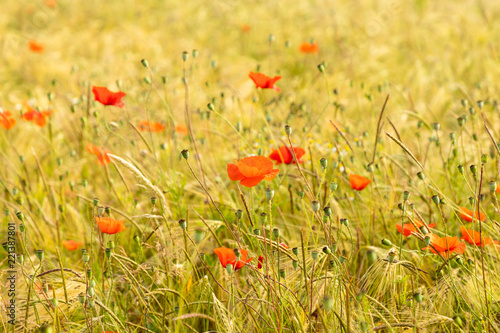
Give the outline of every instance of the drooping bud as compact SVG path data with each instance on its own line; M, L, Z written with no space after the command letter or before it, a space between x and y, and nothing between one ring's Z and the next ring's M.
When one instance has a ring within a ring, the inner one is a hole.
M146 59L142 59L141 62L141 63L145 68L149 69L149 64L147 60Z
M182 154L183 158L187 160L189 157L189 151L186 149L185 149L181 151L181 156Z
M384 239L383 238L381 242L382 244L383 245L388 246L392 246L392 242L389 240L385 238Z

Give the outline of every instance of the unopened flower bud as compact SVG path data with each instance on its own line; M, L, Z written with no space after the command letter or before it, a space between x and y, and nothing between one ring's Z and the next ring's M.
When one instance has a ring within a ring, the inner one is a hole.
M421 303L423 299L423 295L420 293L415 293L413 297L414 299L417 303Z
M332 210L330 206L327 206L323 209L325 216L329 216L328 217L332 215Z
M182 55L182 59L184 62L187 61L188 57L189 57L189 53L187 51L183 51Z
M37 258L41 261L44 259L44 251L41 249L37 250L35 252Z
M145 68L149 68L149 64L147 60L146 59L142 59L141 62L141 63Z
M432 197L432 201L437 205L439 204L440 200L438 195L433 195Z
M470 168L470 170L474 176L477 172L477 168L476 165L471 165Z
M181 151L181 154L184 158L185 159L187 160L189 157L189 151L186 149L185 149Z
M227 264L226 269L226 270L228 274L232 274L234 270L234 268L232 264Z
M268 200L272 200L274 196L274 190L270 188L267 188L265 191L266 196Z
M382 244L383 245L388 246L392 246L392 242L389 240L385 238L384 239L383 238L381 242Z
M285 128L285 132L287 136L290 136L292 132L292 127L290 125L286 125Z
M273 228L272 233L275 238L278 238L280 235L280 230L277 228Z
M181 228L181 229L185 230L187 228L187 224L185 220L184 219L180 219L178 223Z
M319 202L315 200L316 201L312 201L311 204L312 209L314 212L318 212L320 208L320 204Z
M319 252L317 250L313 250L311 253L311 256L313 260L317 260L318 256L319 256Z
M334 191L338 188L338 184L335 182L331 182L330 185L330 190L333 192Z
M293 249L292 247L292 253L297 256L298 256L299 251L298 247L294 247Z

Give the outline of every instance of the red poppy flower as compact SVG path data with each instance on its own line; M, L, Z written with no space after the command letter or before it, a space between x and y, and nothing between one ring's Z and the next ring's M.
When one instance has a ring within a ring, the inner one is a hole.
M58 4L56 0L45 0L45 4L48 6L46 7L53 8L57 7Z
M257 268L260 269L262 269L264 260L264 257L263 256L259 256L258 260L258 264Z
M81 242L77 242L73 240L66 240L68 241L63 241L62 244L67 250L72 251L78 249L82 244Z
M11 129L15 126L16 122L16 120L12 117L12 113L9 111L2 111L4 112L0 112L0 126L8 130Z
M110 153L107 149L101 148L91 143L87 143L86 148L88 152L94 155L97 159L96 163L99 164L104 165L110 163L111 161L110 156L109 158L108 153Z
M122 231L126 230L126 228L123 223L125 222L122 220L116 220L111 218L105 217L95 217L97 223L101 231L102 232L108 234L115 234Z
M104 87L102 87L93 86L92 91L95 97L95 100L99 102L104 105L112 105L121 108L125 105L123 101L121 99L126 95L125 93L120 91L118 92L111 92L108 88Z
M295 159L294 161L293 155L288 147L284 146L281 146L278 151L277 149L273 150L269 156L269 158L277 162L275 163L278 164L282 164L280 163L291 164L291 163L295 164ZM296 156L299 163L303 162L301 158L306 152L303 148L295 147L294 146L294 151Z
M229 264L233 265L234 270L237 270L241 268L251 261L254 257L247 259L248 251L243 249L240 250L241 256L240 260L236 261L236 256L233 250L225 247L224 247L214 249L214 251L217 255L221 263L224 268Z
M459 208L461 218L469 222L472 222L473 218L471 217L474 216L474 221L478 220L480 218L481 221L485 221L486 217L486 215L480 211L479 215L477 211L472 212L472 211L465 207L460 207L460 210Z
M311 43L305 42L300 45L300 51L303 53L318 53L319 51L319 47L317 43Z
M288 249L288 247L286 243L283 242L279 244L280 246L286 249Z
M29 110L20 117L28 121L33 121L36 125L40 127L44 127L46 124L46 118L48 118L52 113L53 112L49 110L43 111L39 111L32 108L29 104L25 103L25 105L28 109Z
M350 174L349 177L350 184L351 188L355 190L360 191L367 187L370 184L371 180L365 177L358 175L354 174Z
M229 178L234 181L241 181L241 184L246 187L251 187L255 186L263 180L271 181L275 178L279 171L279 169L273 169L273 162L269 158L262 156L251 156L238 161L235 160L235 164L231 163L227 163L227 170Z
M35 53L43 53L44 51L44 46L40 43L34 40L30 40L28 44L29 46L30 51L31 51Z
M281 89L277 87L273 86L275 82L281 79L281 76L276 76L273 78L270 77L261 73L258 73L250 72L249 76L253 81L255 83L256 87L264 89L273 89L279 92Z
M189 130L187 126L183 124L177 124L175 128L175 131L180 134L185 135L187 135L189 132Z
M396 224L396 227L399 233L403 232L403 235L407 237L411 235L413 233L418 233L418 232L412 223L407 223L402 226L400 224ZM416 226L420 229L424 224L422 221L416 220L414 222ZM436 224L433 223L426 225L430 228L434 228Z
M251 29L250 25L246 24L242 24L241 26L241 30L246 33L250 31Z
M435 254L439 254L446 258L448 258L452 253L462 254L465 250L466 244L459 241L458 237L440 237L434 234L430 234L431 240L429 246L422 248L423 251L429 249Z
M480 233L471 229L465 229L467 228L461 226L460 228L462 235L463 236L460 238L464 240L470 244L482 247L486 245L492 244L498 244L499 242L494 240L491 238L487 238L483 236L481 241Z
M140 131L157 132L163 132L165 129L165 127L161 124L157 122L149 122L145 120L138 122L138 127Z

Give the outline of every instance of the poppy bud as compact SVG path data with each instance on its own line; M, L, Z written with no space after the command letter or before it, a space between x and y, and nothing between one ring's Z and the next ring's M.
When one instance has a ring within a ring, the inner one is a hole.
M328 296L325 296L323 299L323 307L326 312L328 312L332 310L334 305L334 301L332 297Z
M304 191L299 191L298 194L300 198L304 198L305 194Z
M320 72L323 73L325 72L325 66L324 62L320 64L317 66L317 67Z
M285 279L286 277L286 272L284 268L282 268L279 270L279 274L281 278Z
M338 188L338 184L335 182L331 182L330 185L330 190L333 192L334 191Z
M92 277L92 271L91 269L87 269L86 274L88 279L91 279Z
M382 244L383 245L388 246L392 246L392 242L389 240L385 238L384 239L383 238L381 242Z
M342 225L346 225L344 226L349 227L349 222L346 218L342 218L341 220L340 218L340 224Z
M459 256L456 258L456 262L460 265L464 265L463 259Z
M339 258L338 258L340 263L343 263L348 259L344 256L339 256Z
M469 202L471 206L475 206L474 205L475 198L473 197L469 197Z
M403 200L406 201L409 199L410 195L409 191L404 191L403 196Z
M424 244L425 242L426 246L430 246L429 245L431 241L431 237L429 236L425 236L424 240Z
M24 262L24 255L21 253L20 253L16 255L16 258L18 262L22 265Z
M438 131L440 128L440 124L436 122L432 124L433 129L436 131Z
M326 255L327 253L327 255L331 253L331 251L329 247L328 246L324 246L322 250Z
M295 269L297 269L298 265L298 261L297 260L293 260L292 263L292 267Z
M376 262L377 260L377 256L376 252L371 249L370 248L367 252L367 258L369 263L372 264Z
M299 251L298 247L294 247L293 249L292 247L292 253L297 256L298 256Z
M320 161L320 163L324 171L327 167L327 163L328 165L327 159L323 158L321 158Z
M91 308L93 308L95 304L94 301L94 299L93 298L89 298L88 301L88 306Z
M263 226L266 223L267 219L267 214L264 212L260 214L260 221Z
M106 248L105 250L105 254L108 260L109 258L110 260L111 255L111 251L112 252L110 248Z
M459 117L457 120L459 126L462 127L464 125L465 121L466 120L462 117Z
M22 222L19 226L19 229L22 234L25 230L25 226Z
M140 237L138 235L134 235L133 238L134 242L138 244L142 243L141 242Z
M149 64L147 60L146 59L142 59L141 62L141 63L145 68L149 68Z
M481 110L484 106L484 101L482 100L478 100L477 103L478 108Z
M234 268L232 264L227 264L226 269L226 270L228 274L232 274L234 270Z
M332 209L329 207L331 206L327 206L323 209L325 216L331 216L332 214Z
M187 160L189 157L189 151L186 149L185 149L181 151L181 155Z
M93 201L93 205L94 207L98 206L99 202L99 199L98 198L94 198Z
M463 165L458 165L458 169L460 174L463 174L464 173L464 169Z
M184 62L187 61L187 60L189 56L188 52L187 51L183 51L182 55L182 59Z
M446 203L445 198L441 198L440 200L440 204L443 205L447 204Z
M84 304L85 300L85 296L84 293L80 293L78 296L78 299L81 304Z
M426 227L425 226L421 226L423 227L420 227L420 230L423 235L429 234L428 233L428 231Z
M272 233L275 238L278 238L280 235L280 230L277 228L273 228Z
M82 249L83 254L82 252L82 261L86 263L89 262L90 258L90 257L89 253L85 252L84 253Z
M192 53L193 58L197 58L199 54L199 51L195 49L194 50L193 48Z
M17 218L22 222L24 222L24 216L22 212L20 211L16 211L16 213L15 213Z
M257 228L253 230L254 235L260 236L260 229L257 229Z
M318 256L319 256L319 252L317 250L313 250L311 253L311 256L313 260L317 260Z
M235 213L237 220L240 220L242 218L243 212L241 209L238 209Z
M167 146L166 143L162 143L161 142L160 147L162 150L166 150Z
M486 164L488 160L488 155L486 154L482 154L481 158L481 162L482 164Z
M207 107L210 111L214 111L215 109L214 104L210 103L209 104L208 102Z
M415 293L413 296L413 297L417 303L421 303L423 299L423 295L420 293Z
M432 197L432 201L437 205L438 205L440 200L439 199L438 195L433 195Z
M238 261L241 257L241 254L239 248L235 248L234 250L233 248L233 251Z
M184 219L180 219L178 223L181 228L181 229L185 230L187 228L187 224L185 220Z
M268 37L268 39L269 43L270 43L274 42L275 38L276 37L272 34L271 33Z
M315 200L316 201L312 201L311 204L312 209L314 212L318 212L320 208L320 204L319 202Z
M266 196L269 201L273 199L274 195L274 190L270 188L267 188L265 191Z
M37 258L41 261L44 259L44 251L40 249L38 251L37 249L35 253Z
M97 210L98 216L102 216L104 214L105 210L103 206L99 206Z
M474 141L478 142L476 141L478 141L478 137L476 133L473 133L472 137Z

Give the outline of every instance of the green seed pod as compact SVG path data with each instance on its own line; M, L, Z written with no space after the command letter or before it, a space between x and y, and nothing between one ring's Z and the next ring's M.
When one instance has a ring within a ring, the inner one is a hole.
M432 201L437 205L439 204L440 200L438 196L439 195L433 195L432 197Z
M478 142L476 141L478 141L478 137L476 133L473 133L472 137L474 141Z
M25 230L25 226L22 222L19 226L19 229L22 234Z
M201 229L196 229L194 232L194 233L193 237L196 243L198 244L204 239L205 235L205 231Z
M384 239L383 238L381 242L382 244L383 245L388 246L392 246L392 242L389 240L385 238Z
M105 254L108 260L109 259L110 259L112 251L110 248L106 248L105 250Z
M320 208L320 204L319 202L315 200L316 201L312 201L311 203L311 207L314 212L318 212Z
M304 191L299 191L298 194L300 198L304 198L305 194Z
M323 307L326 312L328 312L332 310L334 305L334 301L332 297L328 296L325 296L323 299Z
M185 230L187 228L187 224L185 220L184 219L180 219L178 223L181 228L181 229Z
M371 249L370 248L367 252L367 257L368 261L370 264L374 264L377 260L377 255L375 251Z
M160 147L162 150L166 150L167 146L166 143L162 143L161 142Z
M439 131L440 127L440 124L436 122L432 124L432 126L435 131Z
M292 253L297 256L298 256L299 251L298 247L294 247L293 249L292 247Z
M323 210L325 215L326 216L328 217L332 215L332 208L331 210L330 206L326 206Z
M149 64L147 60L146 59L142 59L141 62L141 63L145 68L149 68Z
M277 228L273 228L272 232L273 236L273 237L278 238L280 235L280 230Z
M292 127L290 125L286 125L285 128L285 132L287 136L290 136L292 132Z
M321 158L320 160L320 164L322 167L324 171L327 167L328 162L327 159L323 158Z
M150 198L151 203L154 207L156 204L157 198L153 196L153 197Z
M393 263L395 258L395 253L393 252L391 252L389 253L387 258L389 263Z
M293 260L292 263L292 267L295 269L297 269L298 265L298 261L297 260Z
M464 173L464 169L463 165L458 165L458 170L460 174L463 174Z
M410 195L409 191L404 191L403 196L403 200L406 201L409 199Z
M488 155L486 154L482 154L481 158L481 162L482 164L486 164L488 160Z
M431 237L429 236L425 236L424 241L425 245L428 246L429 246L431 241Z
M419 179L424 180L425 180L425 174L422 172L418 172L417 175Z
M133 239L135 243L140 245L141 244L141 240L139 236L138 235L134 235L133 238Z
M323 252L323 253L327 254L327 255L331 253L331 251L329 247L328 246L324 246L322 250Z
M263 211L260 215L260 223L263 225L265 225L267 221L267 214L264 212Z
M462 265L460 266L464 265L463 259L462 259L459 255L456 259L457 264Z
M94 299L93 298L89 298L88 301L88 303L87 303L90 308L93 308L95 305Z
M189 151L186 149L185 149L181 151L181 154L184 158L185 159L187 160L189 157Z
M421 303L423 299L423 295L422 294L417 292L417 294L416 292L413 296L414 300L418 303Z
M271 43L275 41L275 36L272 34L271 33L268 37L269 44L270 43Z
M343 256L339 256L339 258L338 258L340 263L344 263L347 259L347 258Z
M481 111L484 106L484 101L482 100L478 100L477 103L478 108L479 108Z
M18 262L22 265L23 265L24 261L24 255L21 253L20 253L16 255L16 258Z
M260 229L254 229L253 231L254 235L255 235L259 236L261 232L260 233Z
M284 268L282 268L279 270L279 274L281 278L285 279L286 277L286 272Z
M266 196L269 201L273 199L274 195L274 190L270 188L267 188L265 191Z
M235 213L235 215L238 221L239 220L241 219L243 215L243 211L240 209L238 209Z
M449 135L451 140L454 142L456 138L456 136L454 132L451 132Z
M193 58L197 58L199 54L198 50L194 49L193 48L192 53Z
M24 222L24 216L22 212L20 211L16 211L15 213L17 218L22 222Z
M93 201L93 205L94 207L98 206L99 202L99 199L98 198L94 198Z
M82 261L86 263L89 262L90 258L90 257L89 253L85 252L83 253L82 254Z
M227 273L231 275L234 271L234 268L232 264L227 264L226 269Z
M37 250L35 252L37 258L41 261L44 259L44 251L41 249Z
M78 296L78 299L81 304L84 304L85 300L85 295L84 293L80 293Z
M189 53L187 51L183 51L182 55L182 59L184 62L188 60L187 59L189 58Z
M342 225L346 225L344 226L349 227L349 221L345 218L341 218L340 220L340 224Z
M97 212L98 216L102 216L104 214L105 210L103 206L99 206L97 210Z
M497 188L497 184L496 181L490 181L488 185L491 192L495 192Z
M420 227L420 230L423 235L429 234L428 233L428 231L426 227L425 226L421 226L423 227Z
M92 278L92 270L91 269L87 269L86 274L87 274L87 278L90 279Z
M326 64L322 63L318 65L317 66L318 70L322 73L326 72L325 71L325 65Z
M457 120L459 126L462 127L464 125L465 121L466 120L462 117L459 117Z
M319 252L317 250L313 250L311 253L311 256L313 260L317 260L318 256L319 256Z
M330 189L333 193L338 187L338 184L335 182L331 182L330 185Z
M473 197L469 197L469 204L472 206L474 206L475 198Z
M440 200L440 204L443 205L447 204L446 203L445 198L441 198Z

